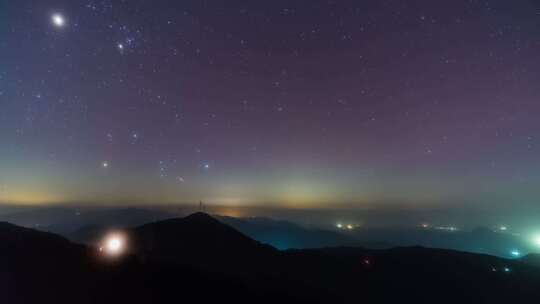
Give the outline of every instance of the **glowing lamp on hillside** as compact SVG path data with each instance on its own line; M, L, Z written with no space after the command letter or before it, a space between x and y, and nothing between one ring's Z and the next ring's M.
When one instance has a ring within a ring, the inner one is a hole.
M126 249L126 240L125 236L119 233L112 233L114 234L107 235L104 240L101 247L99 248L100 252L110 256L117 256L123 253Z

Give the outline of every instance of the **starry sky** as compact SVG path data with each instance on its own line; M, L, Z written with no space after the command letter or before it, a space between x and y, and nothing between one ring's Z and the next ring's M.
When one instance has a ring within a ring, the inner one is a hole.
M539 1L473 0L438 1L350 0L285 0L262 1L220 0L154 1L136 0L56 1L0 0L0 203L47 205L56 203L135 204L182 204L202 201L217 205L297 208L380 207L445 208L491 210L536 210L540 196L540 85L540 5Z

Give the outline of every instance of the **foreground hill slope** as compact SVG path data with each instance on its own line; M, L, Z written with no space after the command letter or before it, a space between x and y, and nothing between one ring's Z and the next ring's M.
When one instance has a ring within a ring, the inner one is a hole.
M172 219L144 225L127 231L130 254L113 258L101 256L97 250L72 243L62 237L4 223L0 224L0 284L5 288L0 296L5 303L163 303L187 302L208 303L233 301L237 303L393 303L401 302L428 303L531 303L540 297L540 270L521 261L455 251L428 249L419 247L384 250L369 250L358 248L338 248L280 251L255 241L206 214L198 213L184 218Z
M211 271L227 271L231 273L252 272L263 267L276 258L280 254L276 249L258 242L250 238L204 213L196 213L184 218L176 218L148 224L130 230L129 234L133 252L146 261L167 263Z

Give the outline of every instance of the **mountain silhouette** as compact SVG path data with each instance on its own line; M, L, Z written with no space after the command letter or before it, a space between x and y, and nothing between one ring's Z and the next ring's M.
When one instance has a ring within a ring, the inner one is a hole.
M77 236L78 230L84 229L88 226L95 226L111 228L125 228L134 227L148 223L175 217L170 213L162 211L139 208L84 208L80 209L72 208L52 208L40 208L1 215L0 221L4 221L21 226L34 228L63 235L68 237Z
M84 279L84 263L87 259L87 250L82 246L76 245L57 235L21 227L6 223L0 223L0 282L3 291L1 296L5 303L36 303L39 299L56 298L60 300L86 293L81 287L70 279L72 278ZM51 289L51 285L45 283L53 281L57 288ZM58 288L62 288L63 292L58 294Z
M446 231L432 227L428 228L414 227L362 227L352 230L339 230L330 227L326 229L308 228L291 222L261 217L237 218L222 216L215 216L219 221L230 226L253 239L281 250L347 246L377 249L386 249L397 246L421 246L435 248L441 248L494 255L507 258L516 258L513 252L517 251L524 255L538 250L535 246L528 240L509 231L481 228L470 230ZM103 234L110 230L131 228L158 221L177 217L179 213L184 214L185 210L176 210L172 212L138 208L44 208L35 210L28 210L0 216L0 221L8 221L15 224L60 234L72 241L93 246L102 240Z
M223 216L215 216L218 220L238 230L252 238L282 250L291 249L320 248L325 247L348 246L359 246L373 248L387 248L392 246L379 242L362 242L346 234L334 231L306 228L291 222L260 217L248 218L239 218Z
M17 304L52 303L165 303L183 302L212 303L220 302L253 303L455 303L530 303L531 299L540 298L540 269L527 264L534 256L518 260L498 258L494 256L420 247L408 247L380 250L346 247L281 251L253 240L227 225L206 214L198 213L186 217L166 220L148 224L127 230L129 252L115 258L104 256L95 248L75 244L60 236L0 222L0 283L3 289L0 296L3 303Z
M163 262L215 272L221 272L225 271L234 273L251 272L267 267L269 262L278 257L279 251L267 245L262 244L248 237L227 225L204 213L196 213L183 218L176 218L143 225L134 229L129 232L130 236L131 250L145 261Z
M540 254L529 254L520 259L523 263L537 267L540 269Z

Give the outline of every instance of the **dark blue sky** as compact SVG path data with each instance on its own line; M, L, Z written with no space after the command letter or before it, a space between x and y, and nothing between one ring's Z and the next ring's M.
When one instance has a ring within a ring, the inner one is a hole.
M88 203L127 204L189 203L204 200L209 204L299 208L375 207L410 206L417 208L471 208L500 212L537 210L540 178L540 102L540 4L535 1L237 1L17 1L0 2L0 202L19 204Z

